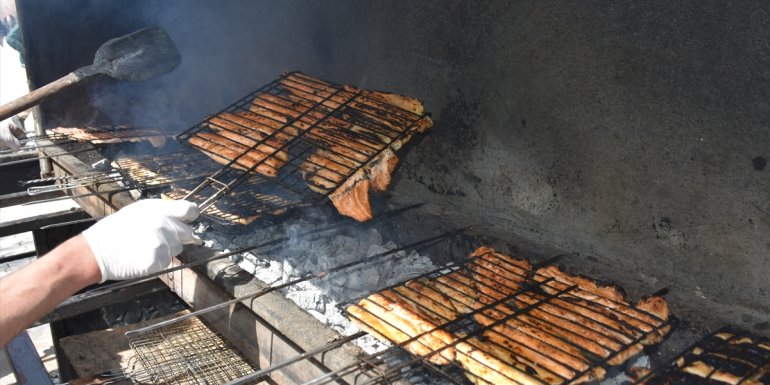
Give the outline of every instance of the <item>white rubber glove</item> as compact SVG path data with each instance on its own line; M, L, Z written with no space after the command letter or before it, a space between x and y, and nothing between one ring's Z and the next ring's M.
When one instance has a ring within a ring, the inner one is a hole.
M199 216L199 208L193 203L182 200L145 199L129 205L111 215L104 218L82 233L92 250L102 274L102 282L109 280L120 280L136 278L162 270L170 264L172 258L182 252L183 244L196 243L191 227L182 222L190 222Z
M5 119L7 120L0 121L0 149L9 149L13 152L18 151L22 144L12 132L18 129L12 121L12 118Z

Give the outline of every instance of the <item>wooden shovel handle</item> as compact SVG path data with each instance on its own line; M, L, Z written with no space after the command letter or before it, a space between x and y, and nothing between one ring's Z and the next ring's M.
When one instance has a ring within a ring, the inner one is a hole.
M76 84L86 77L76 72L72 72L67 75L57 80L35 90L26 95L6 104L0 106L0 121L4 120L30 108L36 105L49 96L57 93Z

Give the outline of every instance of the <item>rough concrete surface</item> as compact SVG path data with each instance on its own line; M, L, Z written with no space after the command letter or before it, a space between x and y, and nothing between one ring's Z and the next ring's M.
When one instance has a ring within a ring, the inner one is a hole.
M41 85L92 59L81 50L150 23L166 28L179 46L184 61L177 70L161 78L137 84L103 81L92 84L90 101L100 112L67 117L87 122L99 118L121 124L156 125L179 132L276 77L282 71L298 69L329 80L402 93L422 98L436 121L433 131L407 148L392 191L399 196L432 202L466 222L487 224L491 232L557 249L582 252L584 264L601 267L648 290L670 287L682 306L729 305L754 330L769 333L767 319L757 315L770 313L770 170L767 166L770 149L770 3L753 1L534 1L376 1L195 2L182 7L159 1L80 2L42 6L35 15L25 11L31 54L39 57L32 81ZM68 52L57 38L75 41L82 52ZM25 2L30 9L41 0Z

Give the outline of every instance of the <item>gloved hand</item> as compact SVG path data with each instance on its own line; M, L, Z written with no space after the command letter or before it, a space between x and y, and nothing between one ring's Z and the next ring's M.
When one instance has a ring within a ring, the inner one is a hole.
M5 119L7 120L0 121L0 149L10 149L12 152L16 152L21 146L21 144L17 137L14 134L14 132L20 129L13 123L12 118Z
M92 250L100 269L103 282L107 280L120 280L136 278L162 270L170 264L171 258L181 253L184 244L196 242L191 227L182 222L190 222L199 216L199 208L193 203L182 200L147 199L136 202L101 220L82 233Z

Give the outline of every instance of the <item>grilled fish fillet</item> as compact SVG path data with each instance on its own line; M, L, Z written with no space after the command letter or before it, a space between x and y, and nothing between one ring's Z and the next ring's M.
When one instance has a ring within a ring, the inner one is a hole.
M559 383L555 376L544 381L530 374L530 369L524 364L519 363L515 359L510 361L498 358L488 352L491 350L487 343L483 343L476 338L469 338L467 341L458 343L456 347L456 357L458 362L462 365L466 372L466 376L472 381L477 384L514 385L538 385L555 384Z
M265 127L261 127L240 114L236 114L225 112L213 117L209 119L209 127L214 130L219 134L232 139L242 144L250 147L259 144L255 149L268 154L276 153L275 157L284 161L288 158L288 154L281 147L288 141L281 137L271 136L275 131Z
M80 127L58 127L49 130L49 134L65 136L71 140L85 142L89 142L95 144L103 144L127 142L149 141L152 146L157 148L162 147L165 143L167 135L156 130L140 129L133 129L129 128L105 131L98 129L92 129Z
M405 344L405 349L414 354L425 357L431 362L438 365L447 365L455 360L455 351L451 344L456 340L453 335L443 330L437 325L424 316L415 312L413 307L396 293L387 289L381 292L373 294L361 300L358 304L349 306L346 311L355 317L351 320L362 329L372 332L376 336L383 337L396 343L403 343L411 339L415 339Z
M199 132L188 139L189 143L203 152L217 162L225 165L236 159L234 167L246 170L252 169L261 174L272 177L276 176L279 168L285 164L285 160L282 160L260 151L253 150L249 151L249 147L244 146L234 142L227 143L228 140L215 134L204 132Z
M347 176L348 170L338 163L333 162L317 153L313 154L301 165L300 169L310 188L318 192L325 193L336 186L340 186L329 194L329 198L337 209L340 214L353 218L360 222L372 219L372 213L369 201L369 191L370 187L376 191L385 191L390 182L392 172L398 162L396 155L391 150L386 150L376 157L365 167L358 170L352 176Z
M637 304L635 308L630 306L621 290L613 285L601 285L594 281L586 278L567 274L554 265L538 269L536 280L543 281L548 278L555 279L550 283L542 285L545 291L552 293L574 285L578 286L562 297L569 299L572 307L583 315L619 330L630 339L641 339L638 343L634 343L624 350L616 353L607 362L611 365L619 365L642 351L644 345L648 345L660 342L670 330L670 325L664 325L670 316L667 302L661 296L652 296L641 299Z
M375 191L381 192L386 191L391 181L391 176L396 167L399 162L399 159L393 151L387 148L376 160L371 166L368 173L372 189Z
M673 366L664 370L653 372L649 369L633 367L629 369L629 375L637 384L654 385L663 385L683 383L700 383L712 385L736 384L762 385L770 384L770 342L761 342L762 337L752 336L747 333L738 338L733 332L719 331L705 338L688 351L684 353L674 362Z
M676 364L683 372L703 378L707 377L713 380L732 385L742 384L757 385L770 383L770 342L760 342L761 337L747 335L737 338L732 332L718 332L708 337L697 346L677 360Z

